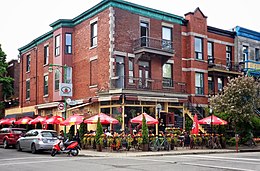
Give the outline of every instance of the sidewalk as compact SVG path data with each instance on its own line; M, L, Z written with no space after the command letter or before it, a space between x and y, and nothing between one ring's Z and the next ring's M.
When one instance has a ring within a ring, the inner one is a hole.
M120 157L118 158L125 157L135 157L154 156L158 156L175 155L194 154L203 154L222 153L234 153L236 152L236 148L222 149L192 149L192 150L184 148L178 148L177 150L163 151L158 151L154 152L150 151L146 152L140 151L115 151L111 152L107 150L106 149L101 152L97 152L97 151L92 149L86 150L81 150L79 155L81 156L92 157ZM260 152L260 148L259 146L254 148L243 147L239 147L239 152Z

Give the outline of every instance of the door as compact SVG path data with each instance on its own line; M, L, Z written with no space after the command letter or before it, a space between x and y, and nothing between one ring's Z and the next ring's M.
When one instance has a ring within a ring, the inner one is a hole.
M116 75L118 78L116 82L116 88L124 88L124 82L125 78L124 80L125 73L124 58L124 57L117 56L116 59Z
M141 22L140 25L140 30L141 44L142 48L144 46L148 46L149 48L149 38L148 40L149 34L149 24L145 22Z
M150 67L149 62L145 61L139 61L139 88L145 88L143 89L150 88L151 88L151 84L150 86L151 83L149 82L150 74Z

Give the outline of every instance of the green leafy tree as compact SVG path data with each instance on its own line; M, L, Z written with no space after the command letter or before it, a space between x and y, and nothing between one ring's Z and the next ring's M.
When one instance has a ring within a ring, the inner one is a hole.
M8 65L6 61L6 55L4 51L2 50L1 45L0 43L0 83L2 86L3 98L6 99L12 95L14 90L13 89L12 85L13 83L13 78L7 76L7 69Z
M149 143L148 130L148 129L145 116L143 114L142 123L142 144L148 144Z
M96 144L99 145L101 144L100 140L101 138L102 133L103 135L102 124L100 122L100 118L98 116L97 128L95 138Z
M252 120L256 115L255 113L255 109L259 108L260 104L259 92L260 84L253 77L241 76L229 80L228 84L224 87L224 91L221 93L212 97L210 100L210 104L212 107L215 113L219 113L223 119L226 119L231 127L236 130L236 132L241 134L242 136L247 134L253 129L253 125Z

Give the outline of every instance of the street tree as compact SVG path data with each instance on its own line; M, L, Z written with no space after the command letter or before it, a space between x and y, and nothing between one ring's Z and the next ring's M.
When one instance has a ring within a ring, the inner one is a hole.
M3 99L5 100L13 94L13 90L14 91L12 86L13 82L13 78L7 76L7 69L8 65L6 61L6 55L4 51L2 49L0 43L0 84L2 88L2 91L1 89L3 95ZM4 103L2 102L0 102L0 110L3 110L4 106Z
M247 135L254 129L254 125L252 121L256 118L256 111L260 106L260 102L259 93L260 83L252 77L240 76L229 80L227 85L221 93L210 98L210 104L214 111L214 113L219 113L223 118L227 120L230 126L235 129L236 132L242 135Z

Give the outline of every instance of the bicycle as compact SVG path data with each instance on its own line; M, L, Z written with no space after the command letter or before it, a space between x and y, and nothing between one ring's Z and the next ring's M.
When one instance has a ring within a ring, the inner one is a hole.
M155 140L150 142L149 145L150 150L153 151L167 150L168 152L170 149L170 145L166 138L166 136L163 136L163 138L159 138L157 135Z

